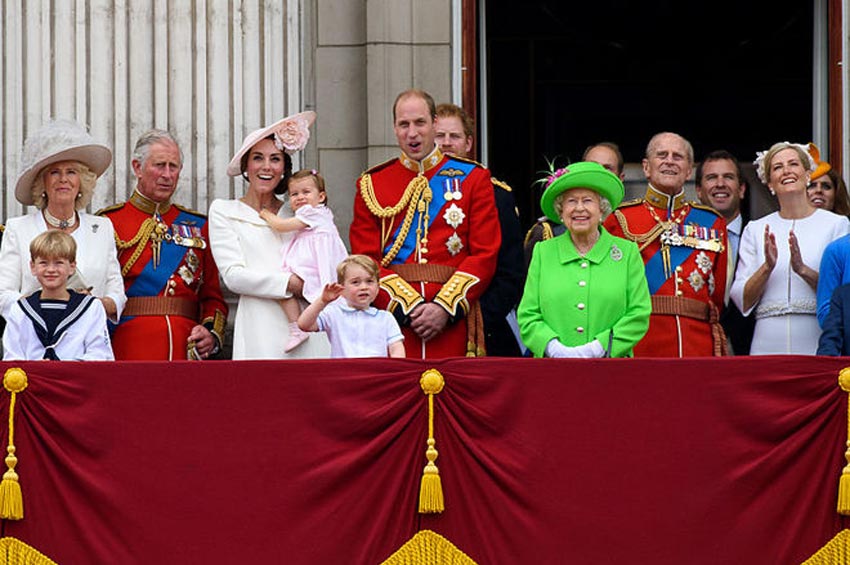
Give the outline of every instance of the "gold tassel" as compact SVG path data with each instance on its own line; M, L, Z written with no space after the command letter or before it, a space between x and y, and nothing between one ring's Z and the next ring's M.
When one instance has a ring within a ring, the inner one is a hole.
M34 548L19 540L13 537L4 537L0 539L0 565L56 565L58 564Z
M808 559L801 564L803 565L834 565L848 563L848 555L850 555L850 530L845 529L840 532L831 540Z
M0 518L4 519L19 520L23 518L23 507L22 492L18 475L15 469L17 464L16 449L14 445L14 410L16 402L16 395L24 390L28 384L26 373L21 368L10 368L5 373L3 380L4 388L12 394L9 407L9 415L7 455L5 461L8 468L0 482Z
M843 468L839 483L837 507L837 513L844 515L850 515L850 403L848 403L848 430L847 449L845 452L845 458L848 464ZM850 367L841 370L839 374L839 386L844 391L850 393Z
M443 389L445 382L441 373L435 369L428 369L421 375L420 384L423 391L428 397L428 434L426 456L428 462L424 469L420 487L419 504L419 513L441 513L445 507L439 471L435 463L438 453L435 447L434 430L434 395L439 393Z
M450 541L442 536L430 530L421 530L396 551L380 565L431 565L435 564L448 565L476 565L475 561L458 548Z

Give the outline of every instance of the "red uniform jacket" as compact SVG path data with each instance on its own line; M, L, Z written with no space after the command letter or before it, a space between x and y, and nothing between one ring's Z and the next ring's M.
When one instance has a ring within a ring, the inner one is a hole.
M203 324L222 343L228 308L222 296L217 268L210 249L206 216L173 204L160 204L160 220L154 218L155 203L135 191L130 201L97 212L110 219L114 227L118 246L118 258L122 268L128 301L121 319L112 336L113 349L117 360L143 359L166 360L190 358L188 337L194 325ZM160 239L158 261L154 258L157 239Z
M402 324L407 356L417 358L445 357L482 354L483 337L471 340L467 320L473 327L481 315L467 316L477 311L477 301L493 276L501 240L498 216L489 172L477 163L444 155L436 148L421 164L411 160L405 155L372 168L358 179L350 236L351 252L370 256L381 265L381 290L374 305L392 312ZM409 314L418 304L433 302L446 310L451 317L450 323L440 335L424 344L407 326Z
M634 349L634 357L686 357L722 355L726 353L725 337L718 320L724 304L727 262L727 241L725 220L711 208L685 202L683 192L672 198L649 187L645 198L624 203L605 221L604 226L611 234L635 241L640 248L653 301L653 308L648 332Z

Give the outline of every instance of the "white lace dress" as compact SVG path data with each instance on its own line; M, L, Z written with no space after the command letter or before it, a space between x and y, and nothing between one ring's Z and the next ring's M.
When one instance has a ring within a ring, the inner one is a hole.
M850 223L847 218L818 208L813 214L806 218L795 220L782 219L777 212L746 224L741 238L738 263L730 293L731 298L744 315L755 315L756 322L751 351L752 355L789 354L803 354L812 355L816 353L820 331L816 315L817 304L816 293L790 266L789 235L792 228L797 237L804 263L812 269L818 270L824 249L832 241L850 232ZM764 226L769 224L771 233L775 234L778 251L777 263L769 278L761 298L749 311L743 309L743 294L745 283L764 262Z

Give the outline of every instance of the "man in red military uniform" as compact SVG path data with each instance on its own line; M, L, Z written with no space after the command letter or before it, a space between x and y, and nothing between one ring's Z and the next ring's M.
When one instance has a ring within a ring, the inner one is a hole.
M727 262L725 220L711 208L685 201L683 188L693 169L693 149L689 142L675 133L664 132L654 136L648 146L643 168L649 184L644 198L623 203L604 223L605 228L612 234L635 241L641 250L652 299L652 311L648 333L634 349L635 357L682 357L726 355L726 339L718 319L724 305Z
M128 301L111 339L116 360L146 359L151 360L206 359L220 350L228 309L221 292L218 271L210 251L206 216L171 203L170 199L176 189L182 164L182 155L176 142L167 131L151 130L141 136L135 147L132 165L138 184L128 202L102 210L98 214L108 217L113 223Z
M489 171L474 162L441 153L435 142L435 103L429 94L419 90L408 90L399 95L393 107L394 130L402 153L399 157L369 169L358 180L350 238L352 252L369 255L381 265L380 293L374 304L393 313L402 326L407 357L417 358L484 355L484 340L480 309L477 302L492 278L501 241L499 223Z

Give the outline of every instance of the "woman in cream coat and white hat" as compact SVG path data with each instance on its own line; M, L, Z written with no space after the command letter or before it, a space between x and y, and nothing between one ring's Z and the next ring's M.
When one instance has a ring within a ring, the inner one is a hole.
M69 280L69 287L79 292L88 292L102 301L109 319L117 322L126 300L120 266L117 260L113 226L107 218L86 214L85 208L91 200L97 179L111 165L112 153L107 147L95 141L81 124L68 120L55 120L45 124L24 142L15 192L16 198L23 205L36 207L31 213L8 220L0 248L0 314L5 314L20 297L29 295L39 288L38 281L31 275L29 246L32 239L46 230L59 230L71 235L77 243L76 272Z
M227 173L233 177L241 175L248 183L244 196L236 200L213 200L209 210L209 231L212 251L224 283L228 289L239 296L234 325L233 346L233 359L323 358L330 356L330 346L324 333L312 333L307 341L289 354L284 353L284 346L288 340L288 322L278 301L300 293L300 280L281 271L280 249L293 233L276 233L258 214L266 208L281 217L289 217L293 214L278 196L286 193L287 181L292 172L291 154L303 149L309 139L309 127L315 119L315 113L308 111L287 117L269 126L256 130L248 135L228 166Z

